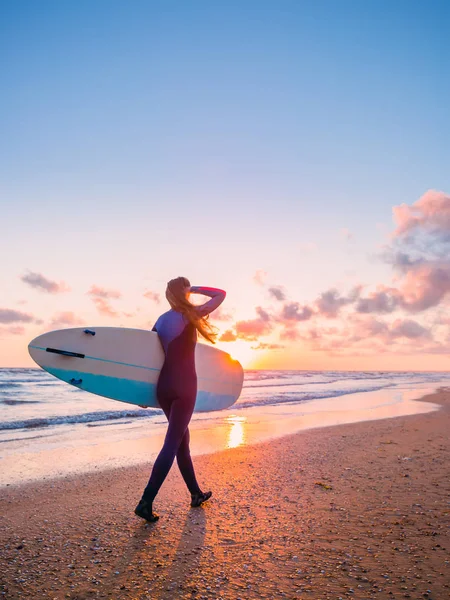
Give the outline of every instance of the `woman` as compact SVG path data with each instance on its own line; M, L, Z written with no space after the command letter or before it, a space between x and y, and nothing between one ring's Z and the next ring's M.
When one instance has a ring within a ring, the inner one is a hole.
M163 447L155 461L149 481L134 514L152 523L160 517L152 511L152 504L176 457L183 478L191 494L191 507L197 507L210 498L213 492L203 493L197 482L190 454L188 426L194 409L197 391L197 377L195 367L195 348L198 332L205 338L214 343L215 335L207 320L208 315L222 303L226 295L223 290L203 287L190 287L189 281L183 277L178 277L167 284L166 297L171 307L169 311L159 317L152 330L157 332L165 353L165 359L157 385L157 395L158 401L168 420L168 428ZM189 300L189 293L202 294L211 298L207 303L195 307Z

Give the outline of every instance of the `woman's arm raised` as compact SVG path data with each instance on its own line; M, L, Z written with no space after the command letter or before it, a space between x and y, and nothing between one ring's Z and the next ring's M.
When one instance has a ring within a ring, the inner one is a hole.
M201 316L205 316L213 311L219 307L224 300L226 296L226 291L216 288L207 287L199 286L190 286L190 293L196 293L211 297L211 299L204 304L196 307Z

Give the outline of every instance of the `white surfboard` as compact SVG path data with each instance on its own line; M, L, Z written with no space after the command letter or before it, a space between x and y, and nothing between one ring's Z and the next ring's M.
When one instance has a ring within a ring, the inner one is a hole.
M34 361L45 370L56 377L83 390L118 401L151 407L158 407L156 395L156 386L161 368L164 361L164 352L156 332L137 329L110 327L93 327L91 328L76 328L54 331L36 337L28 346L29 352ZM241 393L243 382L243 369L239 362L233 359L226 352L197 342L195 357L198 385L195 411L199 412L221 410L229 407L235 403Z

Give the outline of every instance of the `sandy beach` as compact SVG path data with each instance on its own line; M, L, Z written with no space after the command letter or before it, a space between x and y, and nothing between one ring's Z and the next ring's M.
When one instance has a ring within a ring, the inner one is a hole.
M310 430L256 445L244 446L194 459L200 484L214 493L210 502L200 509L189 509L189 497L175 465L154 505L161 518L155 525L147 525L132 512L148 477L151 465L130 467L56 480L2 488L0 501L2 552L0 591L3 598L86 600L92 598L135 599L209 599L298 598L329 599L403 598L444 600L450 596L450 447L450 389L446 388L424 399L441 405L441 410L430 413Z

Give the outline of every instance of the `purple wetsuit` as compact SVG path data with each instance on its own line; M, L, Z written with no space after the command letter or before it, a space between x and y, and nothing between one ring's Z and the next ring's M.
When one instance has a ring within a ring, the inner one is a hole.
M168 420L169 424L163 447L156 460L148 483L142 497L152 503L171 467L176 456L180 471L191 494L199 494L200 490L195 475L189 447L189 431L188 426L194 409L197 391L197 377L195 367L195 347L197 339L197 330L182 313L171 309L159 317L152 330L157 332L165 353L165 359L157 385L157 395L158 401ZM223 290L203 287L191 287L191 292L210 296L210 300L197 308L199 315L204 316L216 309L223 301L226 295Z

